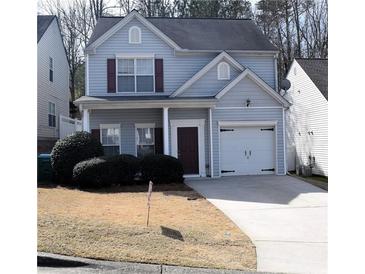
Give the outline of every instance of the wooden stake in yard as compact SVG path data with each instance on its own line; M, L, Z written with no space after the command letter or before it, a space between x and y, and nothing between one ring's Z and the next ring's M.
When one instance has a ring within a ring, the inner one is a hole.
M150 208L151 200L152 190L153 184L151 180L149 183L148 191L147 200L148 213L147 211L147 228L149 224L149 221Z

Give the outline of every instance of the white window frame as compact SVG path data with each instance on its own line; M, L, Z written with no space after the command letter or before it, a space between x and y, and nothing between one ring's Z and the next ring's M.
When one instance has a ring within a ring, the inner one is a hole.
M100 124L99 129L100 127L100 142L102 145L103 146L118 146L115 144L103 144L102 139L102 130L105 129L109 129L113 128L113 129L117 128L119 131L119 145L118 143L119 149L119 154L121 154L121 128L120 124Z
M48 74L49 82L52 82L53 84L54 80L54 60L50 55L49 58L49 67ZM52 81L50 78L50 71L52 71Z
M138 145L141 145L137 142L139 141L138 134L138 129L149 128L153 128L154 130L154 135L153 146L155 146L155 130L156 126L155 123L136 123L135 126L135 155L137 158L138 152Z
M57 126L57 121L56 108L56 104L50 101L48 103L48 110L47 121L48 127L52 128L56 128ZM54 126L50 126L49 121L49 115L55 116L55 124ZM53 104L54 106L54 114L52 113L50 113L50 104Z
M224 62L220 62L217 67L217 79L220 80L230 80L230 67L228 63ZM223 77L222 73L221 69L222 71L223 66L226 66L227 68L227 77Z
M137 26L133 26L129 28L129 43L132 44L141 44L142 40L141 42L141 29ZM137 30L138 32L138 41L132 41L132 35L131 35L133 30Z
M150 94L155 93L155 60L154 55L153 55L147 54L149 55L134 56L136 55L116 55L116 70L117 74L116 81L116 87L117 93L124 94L137 94L135 93L142 94ZM153 91L145 92L138 92L137 89L137 76L148 76L152 76L153 80ZM134 76L134 91L130 92L123 92L119 91L118 84L118 77L120 76ZM134 61L134 73L132 74L125 74L119 73L118 66L118 61L122 59L133 59ZM148 59L152 60L152 75L150 74L139 74L137 75L137 59Z

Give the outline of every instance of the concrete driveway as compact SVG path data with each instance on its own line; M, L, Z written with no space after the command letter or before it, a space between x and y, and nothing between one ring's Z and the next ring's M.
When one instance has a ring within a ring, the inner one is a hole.
M204 196L213 204L223 212L243 231L252 239L257 249L257 271L293 273L327 273L327 192L300 180L289 176L245 176L225 177L214 179L187 179L186 183Z

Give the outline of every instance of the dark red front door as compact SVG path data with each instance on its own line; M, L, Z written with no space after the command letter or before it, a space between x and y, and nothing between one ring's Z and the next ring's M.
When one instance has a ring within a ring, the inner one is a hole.
M182 127L177 129L178 143L178 159L182 162L185 174L199 174L199 167L198 144L198 127Z

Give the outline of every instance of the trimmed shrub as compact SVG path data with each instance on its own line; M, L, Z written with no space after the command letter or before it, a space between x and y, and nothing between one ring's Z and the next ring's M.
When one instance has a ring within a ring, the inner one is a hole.
M52 150L51 155L51 164L54 171L56 177L60 182L67 183L71 183L73 171L74 166L78 163L84 160L103 155L103 149L100 141L95 138L93 138L91 134L87 132L76 132L76 133L61 140L58 140Z
M112 181L116 184L127 184L133 182L137 172L140 170L140 160L136 157L134 155L126 154L122 154L120 155L112 156L108 158L108 162L110 162L111 167L112 171L110 173L112 177L115 177L115 180Z
M112 185L116 185L132 183L136 174L139 169L139 161L134 155L119 155L107 157L101 157L89 159L76 164L73 170L73 178L74 182L78 184L82 188L98 188L107 187Z
M98 158L94 158L90 159L77 163L73 169L73 181L78 184L80 188L98 188L107 187L113 184L110 178L109 169L110 171L110 164L105 157L100 157Z
M182 164L179 160L174 157L166 155L159 154L157 155L149 155L144 157L141 162L141 173L143 181L147 181L151 180L154 183L158 184L169 183L182 183L184 180L183 175L184 173Z

